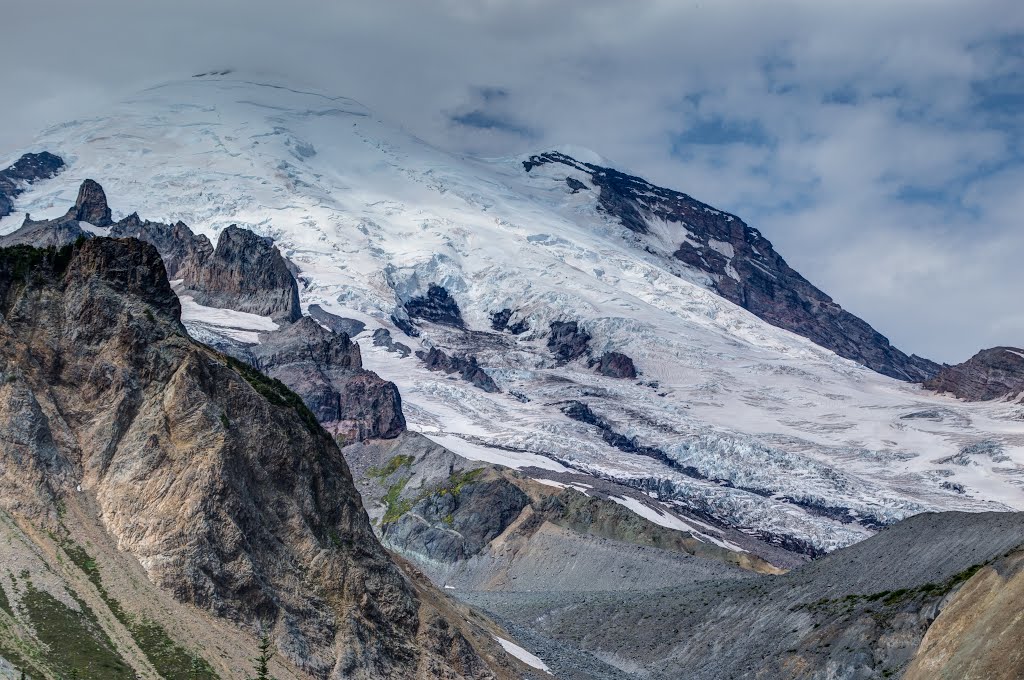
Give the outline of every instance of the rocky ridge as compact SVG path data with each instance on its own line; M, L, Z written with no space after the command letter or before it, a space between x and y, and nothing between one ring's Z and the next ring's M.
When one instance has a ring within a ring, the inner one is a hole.
M1024 349L1009 347L996 347L980 351L964 363L944 367L935 376L924 383L924 387L942 393L949 393L968 401L980 401L1003 398L1013 399L1019 397L1024 390Z
M0 510L28 553L60 546L69 563L79 561L92 586L82 587L117 617L127 592L112 580L117 555L129 555L141 566L147 580L178 602L234 624L251 636L266 630L291 676L321 678L504 677L522 668L499 651L487 632L468 621L427 585L408 578L375 539L340 450L301 401L281 383L191 340L180 322L180 309L156 249L138 240L96 238L61 249L8 248L0 251L0 396ZM3 618L46 637L32 617L39 589L69 598L44 570L22 572L23 584L13 588L1 578ZM74 671L89 678L118 677L59 654L32 662L33 671L48 678ZM123 656L143 644L106 639L110 668L159 663L153 658ZM89 550L106 552L89 558L77 542L91 523L103 530ZM243 668L224 668L220 659L200 655L201 664L214 664L222 677L241 677ZM136 620L126 614L122 627Z
M53 177L64 167L63 159L46 151L39 153L28 153L21 156L14 164L0 171L0 218L10 215L13 209L13 200L24 191L24 186L41 180Z
M933 376L941 366L923 358L903 353L864 321L846 311L787 264L768 240L737 217L718 210L680 192L656 186L640 178L606 167L579 161L565 153L549 152L532 156L522 163L526 173L542 165L556 164L577 172L598 190L599 209L628 230L639 247L677 261L706 274L712 287L717 293L770 323L803 336L824 347L886 375L911 382L920 382ZM652 220L678 226L671 243L661 244L651 227ZM575 193L579 186L570 184Z
M312 312L325 321L320 323L301 314L297 283L286 260L270 240L233 225L223 230L215 249L207 237L195 234L181 221L172 225L144 220L134 213L114 223L104 190L93 180L83 181L75 205L57 220L27 221L19 230L0 238L0 246L22 244L40 247L62 247L106 232L113 237L133 238L153 244L160 254L167 275L179 296L187 296L200 305L269 317L284 325L278 332L265 333L264 342L253 345L218 336L208 338L217 348L273 377L279 378L301 397L322 424L349 439L396 436L406 428L397 387L363 368L359 348L345 333L323 327L344 322L321 310Z

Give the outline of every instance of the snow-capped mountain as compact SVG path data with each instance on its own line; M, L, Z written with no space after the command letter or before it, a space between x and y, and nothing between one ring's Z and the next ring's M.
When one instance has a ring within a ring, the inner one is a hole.
M357 101L219 74L156 86L124 101L101 117L73 120L43 132L29 150L57 153L68 165L59 176L27 186L13 201L14 214L0 221L0 235L19 228L27 212L35 219L62 215L86 177L103 184L117 219L137 209L149 219L183 223L214 241L232 223L272 238L299 271L301 307L364 323L359 336L365 366L399 385L409 426L466 457L520 467L588 473L649 492L661 502L809 552L829 550L867 537L875 527L927 510L1024 509L1024 409L1012 402L963 403L877 373L755 315L784 326L792 313L748 293L783 271L820 294L765 246L741 253L741 245L660 207L683 195L631 182L630 196L616 196L606 183L613 164L578 148L504 159L476 159L446 154L380 120ZM832 326L802 331L800 318L788 325L890 375L918 379L933 371L929 363L882 346L861 321L831 306L825 317L858 322L858 341L843 347ZM251 343L274 325L269 318L223 311L189 302L185 318L205 333L220 326ZM801 289L793 293L826 308L832 302ZM739 219L703 206L717 223Z

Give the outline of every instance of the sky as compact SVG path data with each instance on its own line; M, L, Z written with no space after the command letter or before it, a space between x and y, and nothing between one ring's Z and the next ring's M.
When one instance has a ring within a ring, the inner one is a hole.
M151 84L221 67L255 71L357 99L397 125L446 150L485 156L509 155L567 144L589 147L622 169L739 215L763 233L795 269L910 353L955 364L986 346L1024 346L1024 222L1024 3L1019 0L863 0L859 2L732 0L389 0L385 2L229 0L33 0L4 7L0 41L6 56L0 71L0 156L27 146L43 126L87 114Z

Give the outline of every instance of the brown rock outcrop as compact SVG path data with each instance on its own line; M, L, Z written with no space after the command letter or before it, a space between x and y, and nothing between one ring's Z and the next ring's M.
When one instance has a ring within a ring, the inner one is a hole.
M0 508L19 518L57 528L61 498L80 493L95 499L96 517L121 550L137 558L150 580L180 600L235 622L247 630L269 629L278 652L311 678L494 677L461 631L466 627L435 594L423 600L423 586L411 584L375 539L340 450L298 398L280 383L189 339L180 322L180 308L155 248L138 240L97 238L57 251L20 247L0 252Z
M398 387L363 368L359 346L346 335L335 333L322 327L310 317L303 318L277 332L266 334L263 343L248 350L252 364L269 376L279 379L299 395L321 423L330 430L345 435L346 439L394 438L406 429Z
M996 347L981 351L965 362L951 366L946 366L934 377L923 384L925 388L940 392L950 393L960 398L970 401L978 401L1009 397L1018 397L1024 390L1024 349L1005 347Z
M651 220L677 225L679 246L670 258L708 274L713 288L718 294L771 324L803 336L843 357L856 361L876 371L901 380L916 382L928 379L940 369L940 365L915 355L908 355L891 345L887 339L863 320L848 312L790 267L763 235L737 217L716 209L680 192L654 185L641 178L613 169L579 161L561 152L549 152L532 156L522 163L526 172L544 164L559 164L588 175L592 185L599 189L598 209L619 220L639 247L650 249Z

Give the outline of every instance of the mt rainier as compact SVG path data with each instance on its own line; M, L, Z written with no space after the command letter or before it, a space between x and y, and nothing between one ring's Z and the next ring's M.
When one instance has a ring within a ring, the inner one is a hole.
M297 271L301 310L356 321L364 366L398 385L408 427L468 459L500 463L541 479L584 474L649 494L657 507L815 556L862 540L881 527L927 510L1024 510L1024 408L1010 400L967 403L928 391L914 383L934 376L939 366L899 350L788 267L766 238L731 215L617 171L593 152L570 148L486 160L445 153L386 123L353 100L227 75L203 76L150 88L111 107L104 115L70 121L42 132L30 150L55 153L67 163L61 174L25 187L0 225L0 235L17 231L28 213L36 220L61 216L86 177L105 188L116 220L137 209L150 219L183 223L214 241L232 223L271 238ZM182 301L185 326L207 342L254 344L277 326L271 318Z

